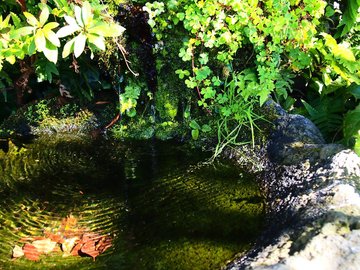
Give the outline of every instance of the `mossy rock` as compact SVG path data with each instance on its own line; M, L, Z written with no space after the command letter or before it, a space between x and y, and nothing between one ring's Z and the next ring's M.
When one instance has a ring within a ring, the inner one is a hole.
M53 98L51 99L44 99L40 101L29 104L21 108L14 114L4 121L0 127L1 135L3 137L8 137L14 135L22 137L34 135L62 133L67 133L88 134L97 129L99 129L109 123L116 113L115 106L110 103L101 108L91 104L82 104L74 100L66 100L59 98Z

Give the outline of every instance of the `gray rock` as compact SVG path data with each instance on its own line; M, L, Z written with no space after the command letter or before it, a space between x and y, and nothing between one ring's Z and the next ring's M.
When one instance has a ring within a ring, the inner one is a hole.
M270 138L267 159L261 151L261 166L264 170L259 179L262 185L267 192L268 216L268 222L265 230L254 247L244 256L238 258L228 265L226 269L282 270L319 269L325 270L360 269L360 157L350 150L345 150L342 146L334 144L326 144L317 128L306 118L296 115L287 115L280 111L275 131ZM242 159L238 159L236 154L231 154L241 165Z
M268 149L270 159L274 162L285 165L296 164L305 160L308 159L313 162L320 158L325 142L318 128L308 119L300 115L293 115L289 114L280 116L275 123L275 131L270 135L270 139Z

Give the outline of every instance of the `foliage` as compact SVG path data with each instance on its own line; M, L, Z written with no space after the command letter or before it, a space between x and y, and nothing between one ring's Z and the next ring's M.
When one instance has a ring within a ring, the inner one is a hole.
M0 15L0 71L5 75L0 83L0 88L7 90L3 91L5 99L8 90L14 88L18 96L22 96L27 92L31 92L31 75L35 74L38 82L46 81L52 83L62 79L64 69L68 73L70 65L72 73L66 82L77 76L76 80L85 82L85 89L91 89L91 84L95 74L94 70L90 73L91 67L86 60L88 54L92 59L95 53L106 50L106 38L116 38L121 36L125 29L113 20L106 12L106 6L97 0L83 1L50 0L38 3L28 0L15 3L10 1L2 5L7 6ZM20 73L13 74L13 65L20 65ZM81 75L79 62L87 63L84 71ZM82 90L81 94L90 99L93 95ZM21 5L22 12L18 12ZM62 54L59 60L58 54Z
M338 40L326 33L322 33L323 39L318 42L315 50L312 51L313 61L311 68L310 86L303 102L308 115L317 125L328 141L342 141L345 145L353 147L358 143L360 124L357 120L360 94L360 80L359 43L357 42L360 17L358 12L356 12L359 8L357 1L347 1L343 15L336 29ZM341 14L341 10L336 10L329 13L334 17L337 14ZM343 24L347 22L346 26Z
M1 42L1 50L0 59L1 63L5 60L12 64L18 59L24 59L25 56L30 56L36 53L43 53L48 60L56 64L58 59L58 47L62 48L62 57L66 58L70 53L74 53L74 57L78 57L84 52L86 44L92 54L98 50L105 50L105 37L112 37L119 36L125 31L123 27L113 22L101 11L104 7L95 1L91 4L87 1L83 2L81 7L63 0L55 0L52 6L41 3L37 5L37 9L41 11L38 17L29 12L25 11L19 16L12 12L3 18L3 16L0 17L0 26L2 31ZM65 38L66 43L62 47L60 40Z
M304 101L303 104L312 118L326 135L334 135L334 131L340 134L344 115L353 105L346 102L349 98L353 101L354 97L345 90L349 85L360 85L360 74L358 48L352 46L344 37L351 34L358 16L358 1L346 1L346 5L342 4L342 9L324 1L285 1L281 0L265 1L250 0L241 2L228 0L216 1L199 1L173 0L172 1L147 3L145 8L149 15L149 22L158 40L165 40L175 28L184 28L188 35L179 51L179 56L188 66L175 72L184 80L188 88L196 90L199 98L198 104L212 114L219 116L219 145L236 144L239 132L238 126L246 125L253 131L255 121L258 117L254 112L254 105L263 105L270 95L290 108L296 100L291 97L293 78L300 75L311 80L318 90L318 96L311 102ZM336 40L333 33L344 38ZM226 83L229 73L232 79ZM322 106L314 106L316 102ZM228 125L230 118L232 123ZM330 121L325 121L330 117Z

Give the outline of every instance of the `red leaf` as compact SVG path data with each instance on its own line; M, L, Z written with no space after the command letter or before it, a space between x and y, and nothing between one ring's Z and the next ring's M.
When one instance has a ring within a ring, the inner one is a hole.
M40 253L38 251L33 245L26 243L23 247L23 251L26 258L33 261L37 261L41 258L39 258Z

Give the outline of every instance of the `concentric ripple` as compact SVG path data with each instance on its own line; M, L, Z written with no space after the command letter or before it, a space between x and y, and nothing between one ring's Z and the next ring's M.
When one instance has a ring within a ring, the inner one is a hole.
M237 253L246 250L261 229L263 217L263 200L258 188L250 176L226 163L197 166L206 159L206 154L190 150L178 145L156 142L114 144L103 141L90 141L79 138L47 138L24 145L9 143L8 153L0 153L0 197L1 201L0 214L0 269L218 269ZM63 257L61 253L42 256L40 261L32 262L23 258L11 259L11 251L14 245L22 245L21 238L39 236L43 235L45 230L55 229L63 219L70 215L78 220L79 226L91 231L108 235L113 239L113 246L94 260L88 257Z

